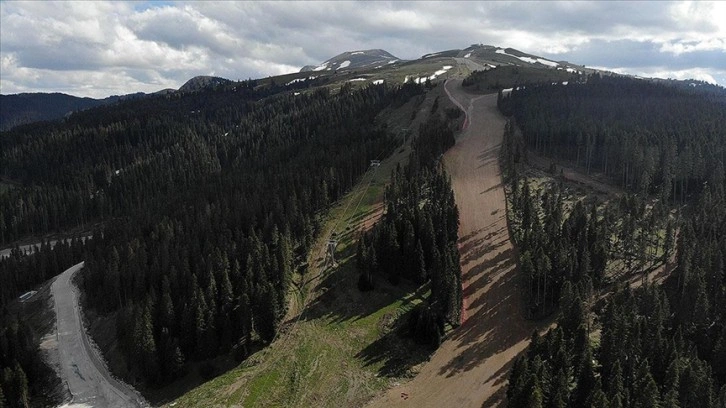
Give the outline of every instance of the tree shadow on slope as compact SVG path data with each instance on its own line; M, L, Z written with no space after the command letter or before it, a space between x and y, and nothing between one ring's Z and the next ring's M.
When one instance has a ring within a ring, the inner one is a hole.
M411 308L404 313L395 317L393 324L383 335L356 354L356 358L360 359L366 367L380 365L377 376L391 378L412 377L412 368L429 359L435 349L417 343L407 336L407 323L412 312Z
M506 381L510 366L526 346L534 330L543 328L550 324L549 320L545 321L532 321L526 319L518 268L516 263L517 249L506 245L509 241L508 231L506 227L494 229L499 220L460 239L461 258L465 271L462 277L465 282L465 295L470 296L467 310L470 314L464 324L451 333L449 340L456 343L456 356L439 370L439 375L450 377L462 372L469 371L491 359L501 359L495 365L496 371L488 374L488 378L482 378L483 384L491 383L495 387ZM497 401L501 401L503 386L483 406L492 406Z
M417 286L409 282L403 282L395 286L391 284L383 277L375 276L375 287L372 291L361 292L357 287L359 275L355 266L355 254L347 254L337 267L323 271L323 276L314 290L320 294L308 305L301 318L307 320L311 320L324 318L333 323L341 323L347 321L356 321L368 317L397 302L401 302L399 308L408 308L414 300L422 298L428 288L427 285ZM350 252L354 252L351 247Z
M352 323L371 317L371 321L367 323L370 329L381 334L361 350L354 356L361 360L364 367L378 367L377 374L382 377L409 377L411 368L429 358L433 350L428 347L417 344L405 334L409 315L416 304L422 300L430 289L429 284L419 285L405 281L393 286L385 277L379 275L375 277L375 289L363 292L358 289L358 273L355 263L355 244L350 244L336 255L340 263L334 268L321 270L325 259L317 259L314 270L322 275L313 291L317 296L306 308L300 318L306 320L322 320L329 324ZM340 241L357 242L354 232L346 231Z
M365 318L396 302L401 301L400 308L406 308L416 299L421 299L428 289L427 285L418 286L410 282L403 281L398 285L393 285L385 278L381 276L375 276L375 287L372 291L361 292L358 288L358 282L359 274L355 265L355 248L358 238L358 230L348 229L343 231L338 236L342 250L336 252L338 266L325 268L325 257L316 259L314 266L310 270L311 278L317 274L321 275L315 287L310 290L317 295L306 308L301 317L304 321L324 318L333 323L339 323L351 320L357 320ZM371 214L356 217L359 221ZM372 209L368 212L374 212L378 209Z

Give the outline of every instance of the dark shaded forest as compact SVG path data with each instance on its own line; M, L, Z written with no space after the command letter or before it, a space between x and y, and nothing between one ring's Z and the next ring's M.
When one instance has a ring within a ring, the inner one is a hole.
M0 407L15 407L22 408L29 407L54 406L60 403L59 398L56 393L61 386L60 380L50 364L41 355L39 348L41 337L44 333L39 333L28 320L34 319L28 315L41 314L50 314L45 301L41 300L23 310L24 314L16 313L8 313L5 309L0 317ZM39 312L37 309L46 309ZM35 309L29 312L29 308Z
M357 251L357 264L360 273L358 287L363 291L374 290L376 278L385 278L397 285L402 278L420 285L430 283L430 296L412 311L408 321L409 332L416 341L436 348L442 341L446 321L457 327L460 323L462 303L461 272L457 245L458 237L459 216L449 178L441 166L441 155L455 143L453 131L439 114L434 114L420 129L407 165L402 169L398 167L392 175L391 182L386 188L384 204L386 208L383 218L359 240Z
M724 265L726 260L726 204L723 161L726 150L726 105L719 93L701 92L626 78L601 78L594 76L587 83L564 86L529 87L500 98L500 109L514 117L506 129L503 162L511 187L513 230L521 250L520 265L530 310L551 301L552 311L559 311L557 327L540 336L533 334L532 343L511 370L507 394L510 407L726 407L726 330ZM630 192L612 205L586 207L577 202L568 216L563 216L558 188L532 193L526 180L521 184L517 164L527 161L528 150L559 160L573 162L587 172L600 172ZM623 270L657 257L666 263L675 249L674 270L661 287L644 279L636 290L618 283L614 292L598 303L596 295L609 278L601 273L609 263L620 257ZM684 204L678 223L670 217L669 203ZM513 123L522 127L522 137L516 134Z
M79 277L86 307L95 313L116 317L119 346L131 371L129 380L142 379L147 386L158 387L186 373L189 361L200 361L231 352L239 361L274 338L285 310L288 286L295 270L305 273L304 259L316 236L321 213L359 180L373 158L388 154L401 143L375 120L384 108L398 106L424 90L415 84L397 88L374 86L354 91L347 85L335 94L324 88L298 95L283 93L289 86L256 87L252 80L219 89L154 97L86 111L73 116L64 123L23 127L1 134L3 176L24 184L0 194L0 230L4 243L25 236L104 221L104 228L80 250L87 264ZM70 266L65 260L50 260L41 254L13 256L11 261L0 262L0 279L9 282L7 299ZM26 277L22 272L43 260L49 265ZM208 365L203 376L215 373Z
M52 278L71 266L84 260L85 256L86 246L80 236L72 239L60 241L52 245L47 240L34 247L28 254L24 253L17 247L12 250L8 256L0 259L0 308L4 308L21 294L34 288L39 284Z
M257 120L268 120L280 108L292 113L284 119L297 118L292 112L314 100L316 96L307 94L296 97L283 91L303 88L312 84L303 82L285 86L276 85L260 86L253 79L222 87L191 93L176 93L126 101L77 113L62 123L39 123L22 126L0 134L0 177L13 182L13 187L4 190L0 197L0 246L24 238L86 226L95 220L161 210L167 205L167 197L196 184L198 180L231 165L233 160L244 161L248 157L257 157L267 148L265 135L273 124L268 122L264 127ZM265 107L263 99L279 94L278 107ZM312 85L325 83L325 79L316 79ZM313 125L308 125L307 132L316 130Z
M684 204L689 196L697 196L706 180L712 186L723 186L726 180L726 95L722 92L698 92L669 85L622 77L602 77L592 74L586 83L573 83L566 85L530 86L514 90L510 95L499 99L500 110L507 116L512 115L522 131L526 145L531 151L553 159L571 162L583 168L586 173L601 173L628 190L642 195L657 194L665 200L670 199Z

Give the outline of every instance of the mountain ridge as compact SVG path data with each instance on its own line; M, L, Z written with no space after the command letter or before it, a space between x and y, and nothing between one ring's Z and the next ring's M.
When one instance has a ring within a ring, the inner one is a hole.
M21 125L36 122L61 119L75 112L113 103L127 97L139 97L139 93L121 96L115 95L100 99L76 96L58 92L50 93L27 93L0 95L0 131L5 131Z
M316 66L307 65L301 68L300 72L317 71L333 71L343 69L351 70L362 69L380 68L389 64L392 64L403 60L382 49L370 49L366 50L347 51L337 55L327 60Z
M403 60L381 48L343 52L317 65L304 65L297 74L312 73L316 76L359 71L381 72L395 70L401 67L430 62L434 63L444 59L457 59L459 63L466 63L472 70L493 69L499 66L518 66L558 70L569 73L585 75L595 73L606 75L624 75L616 73L588 67L570 62L550 59L509 47L479 44L472 44L464 49L453 49L425 54L418 59L410 60ZM165 89L149 94L139 92L126 95L115 95L99 99L70 95L62 93L28 93L0 95L0 131L6 131L16 126L34 122L61 119L75 112L113 103L130 98L137 98L155 95L164 95L177 92L186 93L232 84L234 81L221 77L200 75L191 78L178 89ZM721 87L692 80L669 80L657 78L649 79L673 85L689 87L697 91L717 92L722 95L726 91ZM291 73L270 78L284 77L287 83L304 81L309 79L296 76Z
M201 76L196 76L190 79L185 83L177 90L180 92L193 92L209 88L213 88L217 86L224 85L231 83L232 81L228 79L220 77L214 76L207 76L199 75Z

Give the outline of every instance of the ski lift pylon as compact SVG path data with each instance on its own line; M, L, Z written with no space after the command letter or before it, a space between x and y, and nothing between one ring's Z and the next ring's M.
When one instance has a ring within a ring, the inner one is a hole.
M332 267L337 265L335 258L335 251L338 241L335 231L329 239L327 243L326 254L325 259L326 257L326 268L328 264L328 259L332 260Z

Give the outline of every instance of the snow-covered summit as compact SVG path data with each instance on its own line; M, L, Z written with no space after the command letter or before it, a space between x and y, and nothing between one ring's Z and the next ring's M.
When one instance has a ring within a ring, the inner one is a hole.
M397 62L401 60L384 50L380 49L371 49L369 50L361 50L344 52L316 66L307 65L302 68L300 72L315 71L352 70L363 69L373 69Z

